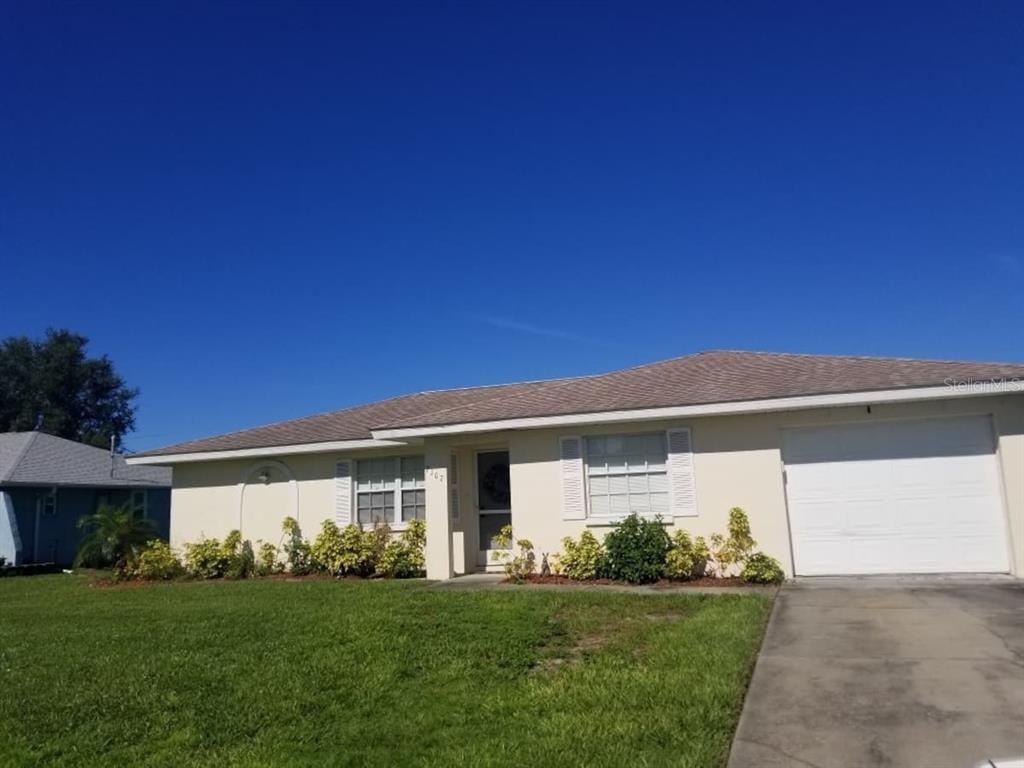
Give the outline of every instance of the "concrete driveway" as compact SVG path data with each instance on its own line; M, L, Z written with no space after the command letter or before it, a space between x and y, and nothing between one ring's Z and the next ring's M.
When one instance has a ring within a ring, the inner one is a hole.
M740 720L728 768L870 768L967 768L1024 756L1024 585L1019 581L987 579L807 579L781 589Z

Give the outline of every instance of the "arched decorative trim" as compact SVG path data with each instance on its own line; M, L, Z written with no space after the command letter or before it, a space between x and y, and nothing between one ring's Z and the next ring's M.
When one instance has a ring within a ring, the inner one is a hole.
M263 468L275 468L283 473L290 487L289 498L289 515L299 521L299 499L298 484L294 473L286 463L273 459L267 459L249 464L241 474L237 487L238 509L238 529L243 531L244 494L247 486L253 484L256 473Z

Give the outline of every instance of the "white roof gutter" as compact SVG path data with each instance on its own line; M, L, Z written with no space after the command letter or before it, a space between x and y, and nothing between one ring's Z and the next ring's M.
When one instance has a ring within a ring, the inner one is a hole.
M951 381L941 386L802 396L706 404L521 418L417 427L389 428L372 430L373 438L391 440L406 440L415 438L516 429L527 429L621 422L659 420L677 418L762 413L779 411L946 399L1015 393L1024 393L1024 380L990 381Z
M147 456L125 456L127 465L170 465L184 463L286 455L345 452L346 451L403 446L422 442L414 439L398 441L375 439L339 441L263 447L247 449L196 452Z

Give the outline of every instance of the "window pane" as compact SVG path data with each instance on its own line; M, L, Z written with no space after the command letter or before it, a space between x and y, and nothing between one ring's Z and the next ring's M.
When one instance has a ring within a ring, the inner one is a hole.
M357 490L380 490L393 488L395 484L396 464L397 459L389 457L388 458L357 460L356 465L356 484Z
M421 506L403 506L402 513L402 521L407 522L416 519L421 520L425 520L425 507Z
M630 511L629 500L628 494L617 494L609 496L609 510L611 515L628 515Z
M628 436L624 438L624 452L632 454L642 454L647 451L648 443L646 436L638 435Z
M401 477L402 487L422 487L424 483L424 457L416 456L414 457L403 457L401 460Z
M628 489L631 494L646 494L648 490L648 477L645 475L630 475L627 481Z
M605 438L605 453L610 456L623 454L625 447L625 438L618 436L610 436Z
M647 476L648 478L649 490L652 492L663 492L667 493L669 488L667 474L661 473L652 473Z
M587 437L587 470L589 501L589 513L594 516L623 516L634 512L647 516L668 513L668 487L665 436L661 431L631 435Z
M623 475L618 475L608 477L608 485L609 493L615 494L618 493L627 493L629 489L627 476Z
M650 493L650 499L651 513L667 517L669 510L669 497L667 492Z

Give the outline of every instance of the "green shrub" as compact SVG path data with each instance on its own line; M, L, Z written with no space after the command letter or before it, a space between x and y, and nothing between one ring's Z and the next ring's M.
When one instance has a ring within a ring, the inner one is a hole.
M249 578L255 575L256 569L255 557L251 542L247 540L242 540L240 532L232 531L225 540L224 545L227 562L224 574L225 578L232 579L242 579Z
M710 554L707 544L702 537L697 537L694 541L686 530L678 530L672 537L672 547L666 555L665 574L668 578L683 580L697 579L706 575Z
M526 539L515 540L515 546L519 551L511 549L513 542L513 530L511 525L505 525L501 530L498 535L494 537L494 542L500 549L492 555L493 560L503 562L505 572L513 581L521 582L534 572L536 563L532 542Z
M633 583L647 583L655 581L663 576L667 553L671 545L669 536L659 519L653 521L641 518L634 512L605 537L604 546L606 554L604 572L608 577Z
M117 506L102 504L94 514L82 517L76 525L84 531L74 562L75 567L112 567L117 577L127 576L134 568L139 554L157 535L156 524L152 519L137 517L127 505Z
M342 572L343 564L343 539L342 532L334 522L328 519L323 522L321 531L317 536L310 549L311 564L313 569L332 575L338 575Z
M278 554L277 547L273 544L269 542L259 542L259 547L256 555L255 572L256 576L267 576L281 572L281 565L278 559Z
M741 575L744 581L751 583L764 584L779 584L784 581L785 575L779 561L761 552L757 552L747 556Z
M193 578L206 579L219 578L223 576L229 565L230 556L218 539L203 539L198 542L186 544L184 557L186 573Z
M358 524L352 523L341 532L339 558L340 564L339 575L354 575L369 576L373 571L372 553L368 549L363 532Z
M425 523L420 520L412 520L402 533L399 539L392 540L386 545L377 568L377 572L386 577L395 578L410 578L423 576L425 572Z
M569 537L565 537L562 541L564 553L558 556L555 567L555 571L575 580L589 580L597 578L603 570L605 557L604 547L598 539L588 530L583 530L578 542Z
M368 578L377 571L391 538L390 528L385 524L363 531L358 524L352 523L341 532L340 539L339 560L340 564L339 575L355 575Z
M174 550L164 541L153 538L139 554L131 575L141 580L169 580L177 578L184 574L184 569Z
M720 576L725 576L733 565L743 565L756 546L756 541L752 538L749 520L744 510L738 506L729 510L728 537L715 533L710 538L710 550L717 567Z
M371 529L364 532L364 549L365 555L364 560L366 571L365 575L371 575L377 572L385 551L392 538L391 529L386 523L377 524Z
M282 528L285 535L282 548L284 552L286 568L291 573L295 575L306 575L312 572L312 566L310 554L310 547L303 537L297 520L290 516L283 519Z

